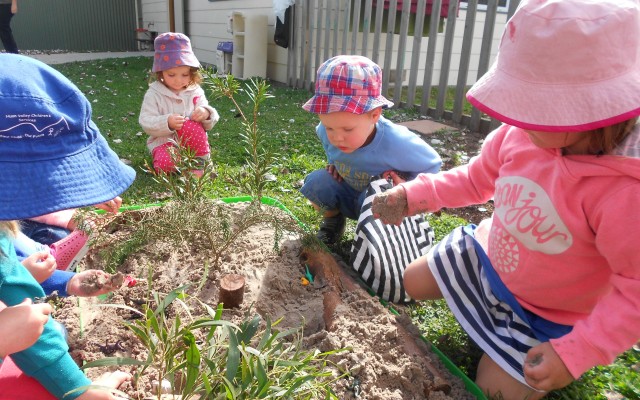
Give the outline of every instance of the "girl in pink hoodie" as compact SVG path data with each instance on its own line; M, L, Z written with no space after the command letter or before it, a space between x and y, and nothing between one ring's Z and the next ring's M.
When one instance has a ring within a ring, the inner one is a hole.
M494 215L477 226L460 227L448 235L427 255L413 262L404 273L406 292L415 299L444 299L470 337L485 351L477 370L476 384L491 396L501 394L503 399L540 399L549 391L566 386L593 366L609 364L621 353L633 346L640 334L640 253L635 240L640 234L640 126L637 122L640 114L640 3L636 0L524 0L507 24L495 64L470 90L467 97L474 106L505 124L488 135L479 155L465 165L437 174L421 174L414 180L396 187L373 199L373 214L384 222L398 224L403 216L494 201Z

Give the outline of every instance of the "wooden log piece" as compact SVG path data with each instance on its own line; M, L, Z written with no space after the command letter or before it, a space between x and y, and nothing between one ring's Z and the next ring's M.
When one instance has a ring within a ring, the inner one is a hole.
M245 279L242 275L234 274L227 274L221 278L219 288L219 303L223 303L225 308L234 308L240 306L243 300L245 285Z

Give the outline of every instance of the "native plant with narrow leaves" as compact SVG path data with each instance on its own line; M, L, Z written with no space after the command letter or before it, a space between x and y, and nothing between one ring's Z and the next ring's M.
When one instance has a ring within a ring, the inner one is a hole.
M238 325L222 319L223 310L221 304L215 309L184 292L189 287L185 286L174 290L164 297L155 291L150 294L151 300L139 310L123 305L107 305L113 307L125 309L139 315L139 319L125 323L147 350L146 360L121 357L109 357L85 364L84 369L98 367L132 365L139 367L134 376L134 385L144 374L150 374L158 383L154 395L158 398L168 391L184 400L193 399L231 399L238 400L261 399L338 399L329 386L339 377L333 377L326 366L330 363L329 358L345 349L326 352L303 349L301 329L290 329L282 332L276 329L278 322L272 323L268 318L264 321L258 315L248 316ZM192 317L192 306L204 308L206 316ZM170 388L163 387L162 382L168 382Z
M231 75L217 75L210 68L203 71L204 79L203 84L210 89L214 100L223 97L232 101L237 112L237 117L241 118L244 131L240 135L247 156L243 170L231 178L231 182L235 182L239 186L257 202L262 198L266 185L271 181L270 176L279 156L267 148L263 130L259 128L260 108L266 100L275 97L269 92L270 86L265 80L256 78L249 80L243 84ZM243 95L247 97L249 108L245 109L238 97Z

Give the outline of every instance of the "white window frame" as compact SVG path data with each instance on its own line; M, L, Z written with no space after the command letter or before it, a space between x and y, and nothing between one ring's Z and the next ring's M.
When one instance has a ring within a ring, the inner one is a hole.
M501 0L504 1L506 5L502 6L498 5L497 11L507 13L509 8L510 2L512 0ZM462 9L466 9L467 7L467 1L462 0L461 2L460 0L460 8ZM478 10L486 10L486 5L484 4L478 4ZM500 0L498 0L498 1L500 5Z

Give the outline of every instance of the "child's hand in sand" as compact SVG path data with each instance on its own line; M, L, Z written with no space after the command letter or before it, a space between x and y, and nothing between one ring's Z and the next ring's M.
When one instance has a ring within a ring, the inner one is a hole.
M49 251L41 251L32 254L20 262L27 269L38 283L41 283L48 279L53 273L57 266L55 258L51 255Z
M107 389L116 389L121 386L124 382L129 381L132 377L130 374L123 371L115 371L106 373L96 380L92 381L92 385L100 386L106 388L105 390L97 389L89 389L77 398L77 400L115 400L121 397L117 397Z
M408 215L408 207L405 189L401 186L396 186L380 194L378 194L373 198L372 207L372 211L374 218L380 219L383 223L388 224L400 225L404 217Z
M75 274L69 281L67 285L67 293L70 295L83 297L96 296L103 294L105 294L118 289L123 285L124 277L120 272L112 275L100 270L88 270Z

